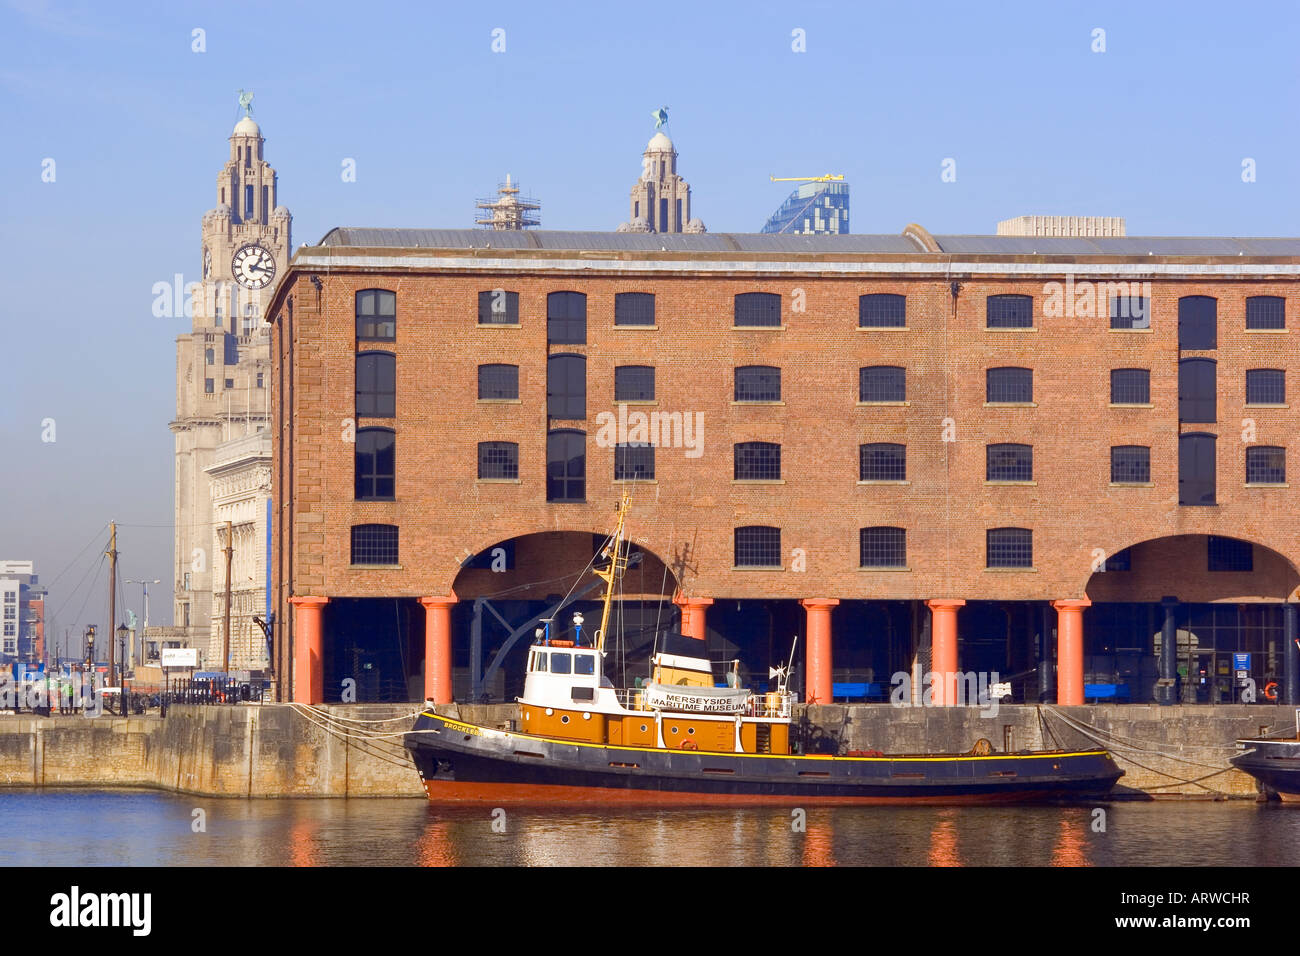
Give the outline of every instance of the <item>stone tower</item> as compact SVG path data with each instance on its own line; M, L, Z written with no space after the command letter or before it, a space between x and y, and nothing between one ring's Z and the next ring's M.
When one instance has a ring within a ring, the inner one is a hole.
M679 233L702 233L706 231L703 222L690 216L690 186L677 172L677 153L671 140L662 132L657 132L649 142L643 156L641 177L632 188L630 196L630 220L617 228L621 232Z
M270 335L262 311L291 254L291 215L285 207L277 205L277 176L263 156L264 139L256 122L248 115L238 121L229 140L229 158L217 176L217 205L203 216L201 234L201 291L194 296L192 330L177 337L176 419L169 425L175 437L175 558L174 623L184 634L185 645L198 648L204 668L221 669L226 519L234 520L235 568L231 586L256 587L263 595L261 606L245 594L248 615L264 613L264 582L258 572L264 570L266 507L270 491L269 471ZM232 667L249 666L236 660L232 650Z

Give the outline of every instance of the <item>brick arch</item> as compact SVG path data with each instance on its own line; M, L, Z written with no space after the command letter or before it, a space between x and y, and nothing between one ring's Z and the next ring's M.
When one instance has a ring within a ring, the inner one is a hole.
M1300 569L1280 551L1256 539L1239 535L1218 535L1248 542L1254 546L1253 570L1249 572L1209 572L1207 562L1207 534L1190 533L1139 539L1128 544L1120 544L1105 553L1110 556L1131 548L1132 571L1091 571L1082 581L1082 592L1094 602L1157 602L1166 596L1174 596L1187 603L1283 601L1295 597L1300 590Z
M459 556L463 562L446 570L447 593L455 594L462 601L518 588L518 599L539 599L553 593L565 593L579 578L590 556L594 536L607 537L612 529L571 528L522 530L513 535L498 533L482 535ZM654 543L643 543L634 533L631 545L645 554L642 564L629 570L623 590L624 595L672 596L678 588L679 576L671 561L664 558ZM504 572L464 567L463 561L506 542L514 545L515 566ZM635 589L643 579L644 591ZM593 580L589 573L582 580Z

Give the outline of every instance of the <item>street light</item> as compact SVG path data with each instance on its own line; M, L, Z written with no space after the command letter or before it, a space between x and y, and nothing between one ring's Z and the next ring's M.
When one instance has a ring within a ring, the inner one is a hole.
M120 658L122 665L120 684L120 714L125 717L127 713L126 701L127 697L127 675L125 650L127 641L131 630L124 624L120 624L117 629L117 635L122 653Z

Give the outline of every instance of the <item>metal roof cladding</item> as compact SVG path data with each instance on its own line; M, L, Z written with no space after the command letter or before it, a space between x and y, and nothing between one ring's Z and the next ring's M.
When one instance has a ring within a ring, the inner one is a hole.
M903 235L674 234L561 231L499 231L476 229L412 229L336 227L321 239L319 246L361 248L498 249L631 252L827 254L922 254L916 242ZM1024 255L1175 256L1253 256L1257 257L1300 256L1300 238L1166 237L1045 237L978 235L935 235L941 253L1016 256Z

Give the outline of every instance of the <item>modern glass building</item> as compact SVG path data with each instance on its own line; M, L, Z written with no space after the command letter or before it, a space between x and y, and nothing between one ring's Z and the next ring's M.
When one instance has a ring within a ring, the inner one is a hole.
M782 205L767 221L762 229L762 233L806 234L849 234L849 184L842 182L810 182L802 185L792 192Z

